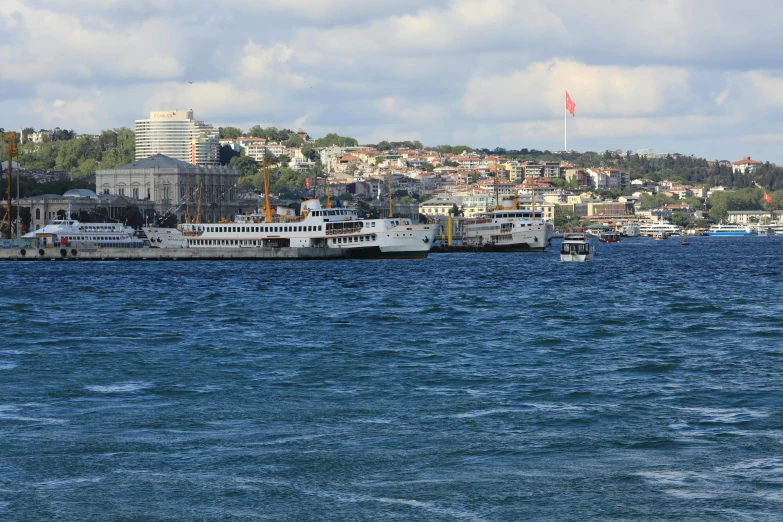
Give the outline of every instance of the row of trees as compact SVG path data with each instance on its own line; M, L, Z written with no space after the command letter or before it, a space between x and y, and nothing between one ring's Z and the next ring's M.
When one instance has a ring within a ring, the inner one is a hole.
M90 137L81 137L37 143L26 143L19 146L20 152L17 160L23 168L33 170L59 170L73 173L77 177L94 175L96 170L111 168L134 161L135 157L135 133L127 128L104 130L96 140ZM7 146L6 142L0 142L0 157L7 155Z

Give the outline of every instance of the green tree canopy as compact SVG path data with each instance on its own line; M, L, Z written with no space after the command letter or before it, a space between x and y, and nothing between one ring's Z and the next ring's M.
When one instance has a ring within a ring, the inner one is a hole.
M354 147L358 146L358 141L353 138L340 136L335 133L330 133L325 136L316 140L315 143L316 147L325 147L335 145L342 147Z
M219 127L219 139L235 139L243 136L241 129L234 127L229 126L227 127Z

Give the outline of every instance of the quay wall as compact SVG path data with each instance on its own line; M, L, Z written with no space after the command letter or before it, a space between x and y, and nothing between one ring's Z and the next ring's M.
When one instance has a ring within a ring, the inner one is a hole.
M76 248L15 248L0 248L0 261L101 260L295 260L344 259L346 254L340 249L322 248L157 248Z

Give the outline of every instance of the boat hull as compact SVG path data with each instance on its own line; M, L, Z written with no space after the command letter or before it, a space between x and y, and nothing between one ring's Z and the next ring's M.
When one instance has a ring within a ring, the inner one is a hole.
M593 260L593 253L585 254L562 254L562 252L560 256L562 262L585 262Z
M347 258L354 259L426 259L430 250L420 251L385 250L380 247L370 247L368 248L344 249Z
M746 236L755 235L755 232L738 231L734 231L728 232L727 231L717 232L706 231L704 235L710 236L714 236L718 237L725 236Z

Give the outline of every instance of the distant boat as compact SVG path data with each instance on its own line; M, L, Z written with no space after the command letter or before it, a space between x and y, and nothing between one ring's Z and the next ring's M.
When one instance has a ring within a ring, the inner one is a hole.
M734 224L718 224L710 227L705 233L705 235L712 236L740 236L755 235L756 231L752 227Z
M666 240L667 236L665 232L660 230L652 232L652 240Z
M680 228L670 223L660 222L662 223L646 223L639 225L641 235L646 236L652 236L656 232L663 232L667 237L673 235L680 235Z
M621 235L627 237L640 237L641 233L639 225L636 223L625 223L622 227Z
M620 243L620 234L616 232L602 232L599 237L599 241L603 243Z

